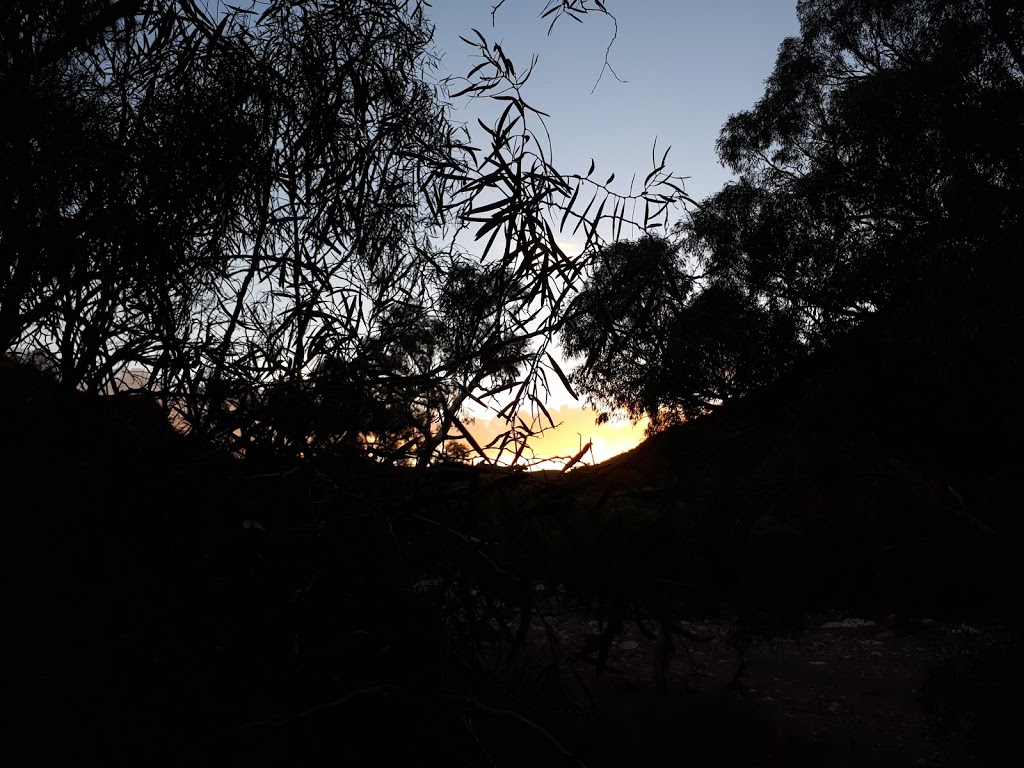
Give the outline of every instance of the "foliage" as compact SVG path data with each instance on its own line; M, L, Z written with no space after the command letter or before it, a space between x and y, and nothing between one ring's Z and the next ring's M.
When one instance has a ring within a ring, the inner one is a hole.
M140 385L160 395L187 429L251 450L256 443L296 458L339 444L384 443L381 460L429 462L449 434L460 434L458 412L471 400L490 406L510 420L527 406L539 410L551 374L564 379L549 351L552 334L580 273L605 236L628 223L627 210L644 210L643 226L663 223L683 195L680 181L658 164L642 190L623 196L587 175L562 173L553 164L541 113L526 102L522 91L529 77L478 31L466 37L481 60L460 82L439 80L426 4L417 0L267 0L240 6L173 0L10 3L0 19L0 72L4 113L25 116L0 128L4 192L0 194L0 237L9 269L0 278L0 335L5 349L46 355L67 384L98 392ZM500 108L492 125L462 126L453 116L455 99L482 99ZM330 435L293 412L314 402L342 412L362 400ZM584 232L588 249L581 258L564 254L555 235L564 227ZM575 1L549 5L551 21L606 9ZM483 259L462 250L463 232L482 242ZM518 445L536 426L510 429L510 442Z
M657 378L655 371L663 370L664 348L670 326L681 311L690 292L692 282L683 271L674 248L664 239L654 237L636 242L618 242L602 250L584 288L574 300L561 335L562 345L568 356L586 358L574 374L574 382L594 400L609 402L615 407L624 407L635 419L644 414L650 401L646 394Z
M924 0L879 3L856 0L808 0L798 5L801 35L784 41L763 97L752 109L730 117L717 144L722 160L741 177L705 203L682 227L688 252L704 259L709 273L740 284L797 317L809 343L825 342L874 310L908 298L921 280L942 272L967 278L972 270L1013 267L1000 262L1006 238L1019 237L1022 184L1020 143L1011 138L1024 129L1024 25L1008 3L977 0L954 4Z
M648 238L633 242L618 242L602 250L585 287L573 302L560 338L567 354L583 359L573 374L574 383L588 395L595 406L623 410L635 421L647 415L653 432L678 421L680 416L695 417L772 381L795 352L794 328L785 316L775 316L737 286L716 281L695 292L696 280L687 273L676 246L663 238Z
M675 230L681 257L693 272L692 294L685 304L667 292L680 280L677 265L665 272L665 285L648 286L649 274L625 272L593 271L579 306L587 319L570 318L565 342L574 354L593 348L575 374L577 383L604 407L623 407L634 419L647 412L656 422L697 415L780 376L804 352L824 348L873 313L948 292L942 286L981 279L986 284L1019 282L1019 247L1024 206L1024 151L1016 137L1024 133L1024 24L1014 4L987 0L886 2L861 0L804 0L798 4L801 35L784 40L762 98L751 109L730 117L717 143L721 160L740 177L694 208ZM630 303L644 291L661 291L676 306L646 328L646 302ZM614 323L639 322L632 336L610 331Z

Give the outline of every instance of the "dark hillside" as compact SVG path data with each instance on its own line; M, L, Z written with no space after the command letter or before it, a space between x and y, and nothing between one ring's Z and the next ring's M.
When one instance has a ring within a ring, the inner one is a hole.
M606 464L574 473L576 482L593 480L673 493L711 518L722 518L739 549L758 561L764 556L792 570L790 587L812 602L867 602L873 609L923 613L1011 611L1008 568L1018 563L1022 529L1016 500L1021 452L1017 444L1022 424L1020 334L1024 324L1010 286L978 282L935 288L900 307L875 316L824 351L800 361L781 381L701 420L667 430ZM769 563L747 562L745 567L775 569ZM766 584L760 575L750 582Z
M344 469L334 464L329 477L306 465L251 466L173 432L155 402L91 395L73 390L31 367L6 359L0 369L0 467L5 489L5 609L10 658L3 681L16 717L4 753L11 764L32 765L83 755L102 757L106 764L227 764L260 756L278 765L291 746L266 746L263 732L248 725L304 710L363 686L432 685L431 642L437 618L420 618L397 543L380 508L402 494L401 485L380 480L369 462ZM356 756L379 731L380 718L371 711L350 731L334 734ZM313 755L332 748L314 739L305 748ZM296 733L320 727L303 722Z
M556 732L598 766L619 759L594 749L577 700L530 698L553 679L540 675L522 695L522 654L553 670L603 667L630 626L661 638L680 630L675 619L725 609L750 627L766 621L792 628L811 611L839 608L870 616L893 615L907 627L917 618L1015 624L1020 606L1016 584L1022 530L1016 500L1020 452L1012 447L1021 426L1019 333L1023 323L1007 284L954 285L877 316L826 351L802 361L785 379L708 417L667 430L612 461L560 475L491 471L455 466L408 472L356 460L254 467L193 444L160 423L155 406L68 391L40 371L6 361L0 374L10 578L6 598L18 663L6 676L25 727L62 734L58 743L15 742L18 756L92 753L128 760L164 755L167 764L325 762L338 758L415 760L426 751L463 764L480 764L479 738L507 764L564 764L548 738ZM551 596L600 622L586 649L534 642ZM752 726L745 707L723 733Z

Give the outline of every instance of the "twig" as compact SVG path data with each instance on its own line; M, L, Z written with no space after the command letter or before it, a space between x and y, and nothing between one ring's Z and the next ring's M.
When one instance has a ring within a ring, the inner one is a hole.
M441 701L493 716L506 718L514 720L538 734L558 752L567 759L572 761L583 768L587 765L577 756L561 744L559 740L544 728L535 722L513 710L500 709L489 706L472 697L454 696L443 696Z

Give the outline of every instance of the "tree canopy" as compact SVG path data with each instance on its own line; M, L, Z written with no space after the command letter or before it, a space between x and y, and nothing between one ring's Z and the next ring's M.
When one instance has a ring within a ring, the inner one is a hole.
M804 0L797 5L801 34L783 41L762 98L751 109L729 117L718 142L719 156L739 178L693 208L673 232L682 263L687 264L696 289L642 333L644 339L618 348L600 346L606 334L592 304L582 307L588 318L575 320L566 338L569 351L580 354L592 343L606 354L587 357L575 374L578 382L604 408L624 407L631 416L651 415L656 423L702 412L780 374L798 355L824 347L868 316L962 281L1018 282L1024 198L1024 20L1015 4L1001 0L879 2L864 0ZM584 296L607 291L609 273L596 270ZM622 307L632 323L648 322L643 301ZM681 317L709 318L683 328ZM628 296L634 289L619 283L616 295Z
M720 157L741 177L703 206L684 228L692 253L707 254L710 270L726 279L736 279L797 314L810 340L827 339L866 313L906 297L924 273L984 266L983 262L1002 259L1006 235L1020 227L1022 149L1015 138L1024 126L1022 21L1007 2L818 2L799 3L801 36L784 41L763 97L752 110L735 115L724 126L718 145Z
M513 450L541 424L517 420L524 407L542 416L547 387L569 381L549 352L561 316L588 261L633 209L643 213L639 226L663 224L686 195L662 160L641 189L621 195L589 173L567 173L555 167L541 113L523 96L531 73L476 30L465 32L479 63L461 80L440 77L427 3L416 0L261 0L239 5L179 0L79 0L75 2L8 2L0 13L0 105L10 118L0 129L0 243L6 258L0 281L0 333L5 351L41 357L70 385L97 392L141 386L157 394L182 428L253 451L306 456L342 443L358 443L384 461L429 461L448 434L466 434L458 413L470 401L498 410L511 423L504 442ZM542 8L546 24L608 10L600 3L566 0ZM486 99L500 108L494 123L462 124L454 108L465 99ZM564 228L585 233L584 255L566 255L556 235ZM483 256L460 246L462 232L478 240Z

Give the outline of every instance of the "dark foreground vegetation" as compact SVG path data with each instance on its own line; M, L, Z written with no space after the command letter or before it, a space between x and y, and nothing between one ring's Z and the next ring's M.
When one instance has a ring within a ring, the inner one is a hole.
M1003 0L801 1L801 35L783 43L763 100L725 124L718 152L739 178L698 204L658 157L642 191L619 194L592 174L558 172L523 91L529 76L480 33L469 37L481 63L460 82L435 80L426 3L371 0L255 3L251 8L183 1L5 3L0 11L0 108L0 220L0 467L5 489L5 684L12 765L70 760L179 765L388 763L466 765L777 765L906 764L870 727L823 753L811 720L853 712L852 702L826 698L806 669L852 659L928 660L909 706L942 734L926 758L951 765L1006 761L1021 712L1021 370L1024 162L1024 18ZM543 474L465 462L488 455L463 420L467 404L490 405L509 422L495 446L519 460L531 435L551 422L543 400L556 383L603 408L651 418L653 435L637 449L597 467ZM752 679L818 702L815 712L789 712L785 728L743 696ZM460 93L498 105L500 115L474 139L449 111ZM836 643L820 634L824 617L872 618L878 635ZM790 680L777 652L803 639L840 657L810 658ZM609 14L601 2L549 2L547 19ZM584 254L570 258L557 243L561 230L584 232ZM948 648L924 630L935 625L975 641ZM558 344L579 363L567 374L551 353ZM668 217L680 202L691 207L670 234ZM480 254L462 251L462 231L476 235ZM883 696L890 678L881 674L864 695Z
M18 491L7 504L10 636L16 641L8 676L24 734L21 761L57 753L176 764L253 762L267 764L430 759L456 764L532 765L674 763L679 749L709 765L726 755L755 764L824 764L751 711L681 682L668 671L705 638L679 621L725 613L735 618L729 647L739 654L777 637L799 635L807 617L835 608L913 628L923 620L1004 627L999 644L936 666L929 705L938 722L972 717L970 749L1000 755L1009 719L1019 712L1018 642L1021 570L1017 454L1005 448L1020 425L1020 406L1007 395L995 423L965 410L945 409L1021 320L987 313L977 324L935 324L919 305L862 328L770 390L690 425L671 428L611 462L562 475L528 474L452 464L420 469L385 467L362 457L258 466L213 450L142 417L148 407L68 390L32 368L6 363L2 374L5 483ZM641 698L620 702L603 688L616 678L615 646L625 632L650 634L657 650ZM538 620L569 609L600 622L583 648L537 634ZM731 752L740 733L751 752ZM1004 358L999 370L1018 376Z

